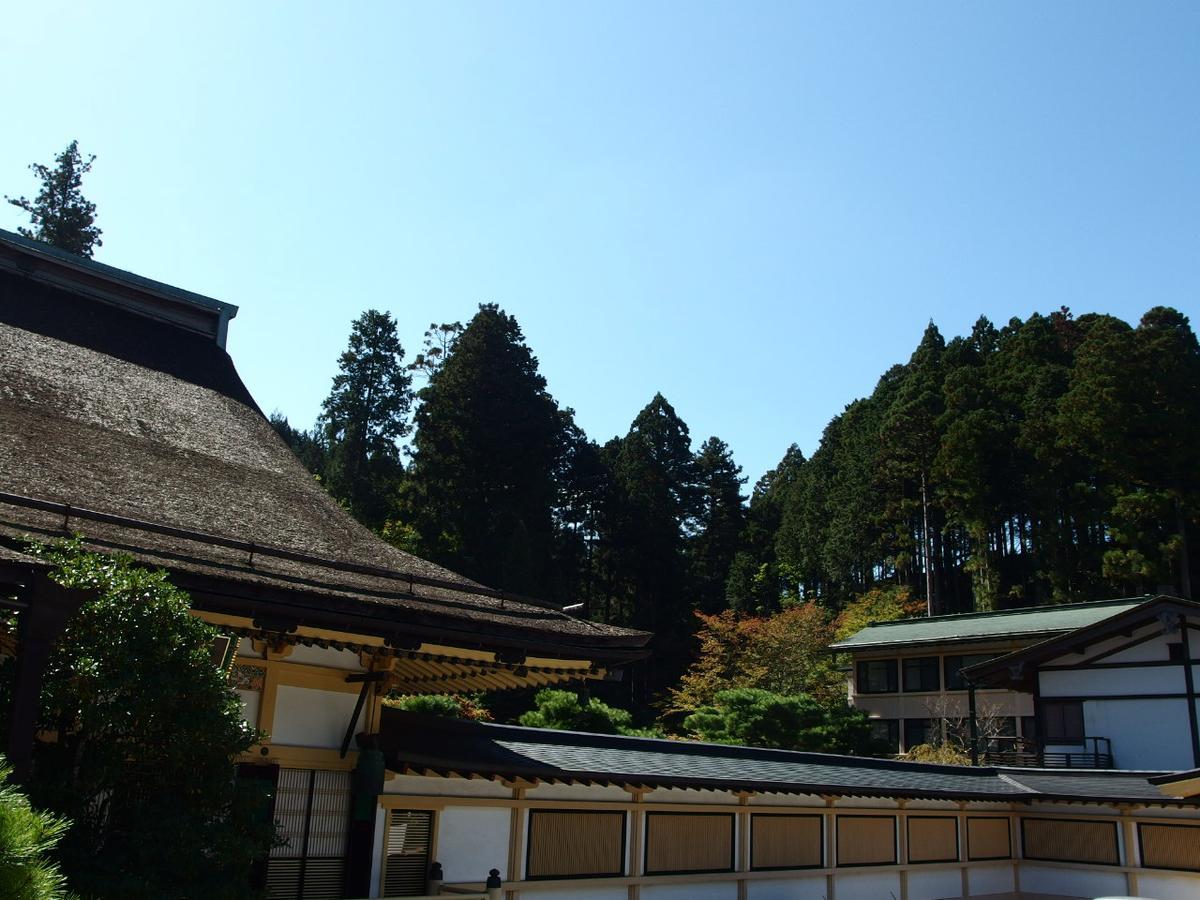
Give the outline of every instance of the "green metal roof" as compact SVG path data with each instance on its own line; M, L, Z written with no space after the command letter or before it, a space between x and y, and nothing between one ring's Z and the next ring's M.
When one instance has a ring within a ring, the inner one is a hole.
M913 644L928 644L1028 637L1040 639L1090 625L1138 606L1154 598L1148 596L1083 603L1065 604L983 613L970 613L872 623L855 634L830 646L835 650L854 650Z

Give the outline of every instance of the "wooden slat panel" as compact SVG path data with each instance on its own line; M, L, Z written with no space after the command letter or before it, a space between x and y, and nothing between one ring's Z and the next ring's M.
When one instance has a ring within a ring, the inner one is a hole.
M816 815L787 815L755 814L751 817L751 869L815 868L822 866L822 845L823 817Z
M986 817L968 817L967 822L968 846L968 860L1008 859L1012 857L1010 827L1008 818Z
M1200 826L1139 823L1138 830L1142 866L1147 867L1194 871L1200 871Z
M395 809L389 810L384 855L383 892L386 897L419 896L426 893L433 817L432 812Z
M733 814L712 814L648 813L646 817L646 831L645 870L647 874L729 871L733 870Z
M891 865L896 863L896 818L891 816L837 816L837 866Z
M620 812L597 812L573 810L534 810L529 813L529 838L527 858L527 878L533 878L617 876L624 874L625 814Z
M958 861L957 818L945 816L932 817L920 816L909 816L907 820L908 830L907 838L908 858L911 863L948 862Z
M1116 823L1072 820L1022 818L1023 854L1027 859L1115 865L1119 864L1119 856Z

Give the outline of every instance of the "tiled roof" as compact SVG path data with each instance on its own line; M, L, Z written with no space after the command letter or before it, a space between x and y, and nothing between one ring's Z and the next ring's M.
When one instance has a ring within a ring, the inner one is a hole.
M1090 625L1139 606L1152 597L1139 597L1084 603L1065 604L983 613L971 613L899 620L872 624L831 647L837 650L856 650L915 644L925 644L1029 638L1041 639Z
M1018 801L1045 799L1145 802L1173 802L1146 780L1151 773L1107 772L1070 773L925 764L882 759L536 729L435 718L385 708L378 741L392 770L597 783L807 794Z

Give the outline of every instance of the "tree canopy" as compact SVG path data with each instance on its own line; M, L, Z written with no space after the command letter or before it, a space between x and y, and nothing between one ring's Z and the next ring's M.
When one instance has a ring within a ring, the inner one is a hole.
M251 865L269 848L274 829L261 815L265 797L231 776L234 758L253 744L258 734L243 721L240 701L212 656L217 630L190 614L190 598L169 583L165 572L137 568L126 559L82 552L75 541L53 546L33 545L29 551L56 564L52 577L62 585L86 590L89 594L52 651L41 694L39 729L58 737L36 747L30 793L35 805L71 820L56 853L73 889L87 896L128 900L193 897L248 898Z
M96 205L82 195L82 179L91 169L96 157L92 155L84 159L78 148L78 141L72 140L63 151L55 156L53 167L37 163L28 166L41 183L39 191L34 199L5 197L8 202L29 214L32 228L20 227L17 231L25 237L45 242L77 255L91 257L95 247L102 246L101 231L95 224Z

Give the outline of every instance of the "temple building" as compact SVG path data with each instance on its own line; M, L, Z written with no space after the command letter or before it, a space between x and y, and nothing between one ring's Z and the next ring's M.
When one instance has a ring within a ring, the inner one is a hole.
M268 737L237 760L242 776L269 780L282 842L264 863L266 886L272 900L420 896L444 886L482 893L490 876L511 900L617 900L827 898L1072 897L1140 893L1166 900L1200 895L1200 779L1195 772L1052 772L1018 768L960 767L542 730L437 719L401 712L382 703L388 693L440 693L572 684L602 678L645 657L649 634L584 621L538 599L509 595L398 550L356 523L326 494L280 440L240 380L224 345L235 307L0 231L0 598L22 611L16 680L8 752L16 766L29 766L38 691L47 651L79 599L47 579L44 563L24 552L25 542L80 534L89 549L130 554L138 563L162 569L192 597L193 611L225 634L229 676L246 714ZM1026 681L997 689L1030 691Z

